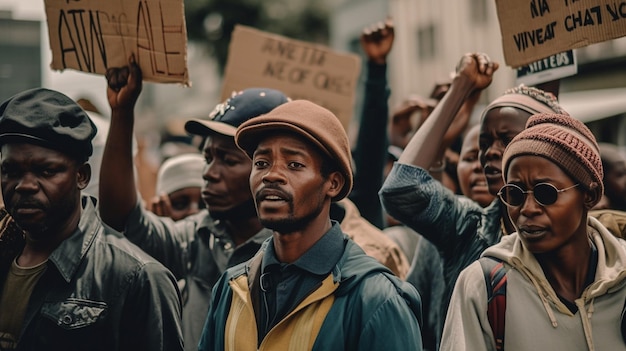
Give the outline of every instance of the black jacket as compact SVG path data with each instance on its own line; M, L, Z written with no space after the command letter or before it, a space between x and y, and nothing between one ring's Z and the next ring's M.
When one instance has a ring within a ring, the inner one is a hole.
M102 223L95 210L93 198L83 197L82 202L83 209L78 229L68 238L61 243L50 256L45 271L37 283L29 300L18 346L20 350L183 350L183 343L180 323L181 315L180 295L173 275L159 263L136 247L120 234ZM6 275L1 275L0 284L4 284Z

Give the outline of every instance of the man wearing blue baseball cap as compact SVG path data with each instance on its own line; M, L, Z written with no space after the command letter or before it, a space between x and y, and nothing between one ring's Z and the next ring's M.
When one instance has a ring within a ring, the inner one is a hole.
M183 350L181 327L181 301L174 277L164 266L140 250L117 232L103 224L96 213L95 198L80 194L90 182L91 168L87 162L93 151L92 140L96 133L96 127L84 111L71 99L56 91L39 88L18 93L0 105L0 143L2 191L8 212L23 233L23 240L11 261L3 260L0 269L0 349L5 350Z
M128 73L118 76L113 70L107 75L109 87L107 94L112 110L111 124L101 166L99 207L104 221L125 234L129 239L169 268L177 278L184 281L183 296L183 330L186 350L196 350L198 342L209 307L212 287L226 268L247 260L256 253L264 240L271 235L271 231L264 228L258 220L248 181L252 165L250 159L235 146L234 135L237 127L247 119L266 113L289 100L281 91L264 88L250 88L234 94L224 102L216 106L208 119L195 119L187 122L185 128L189 133L203 137L202 150L206 162L203 172L202 197L208 208L177 222L167 217L160 217L144 209L141 203L133 174L133 162L131 150L134 119L134 105L141 90L141 71L131 58Z

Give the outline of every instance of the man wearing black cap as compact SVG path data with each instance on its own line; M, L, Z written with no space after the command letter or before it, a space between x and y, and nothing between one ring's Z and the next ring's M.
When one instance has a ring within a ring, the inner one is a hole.
M59 92L38 88L17 94L0 105L0 139L2 190L7 209L24 233L25 243L14 259L0 269L0 350L47 350L52 349L77 350L183 350L183 343L180 322L181 308L180 297L173 275L159 263L141 251L116 232L102 224L97 215L93 198L80 195L89 182L92 171L87 162L92 153L92 140L96 132L95 126L84 111L73 101Z
M252 160L250 183L260 221L265 226L273 230L273 234L251 260L227 270L218 282L198 350L421 350L422 346L418 319L421 313L419 296L415 288L392 275L390 270L368 255L343 232L338 223L330 218L331 203L342 199L350 193L353 181L348 138L339 120L329 111L308 101L296 100L284 104L264 115L253 118L240 125L235 136L236 143Z
M248 181L252 165L248 157L235 146L234 136L237 126L250 118L267 112L287 101L287 97L277 90L261 88L250 88L235 94L223 103L218 105L211 114L211 120L191 120L185 126L187 132L204 137L202 149L206 162L203 173L202 197L208 208L177 222L165 217L159 217L144 209L140 203L133 175L131 145L134 120L134 105L141 90L141 70L131 61L129 75L108 74L108 96L112 111L111 128L109 132L101 169L99 206L103 220L118 230L122 230L129 239L161 262L173 272L177 279L182 279L185 283L183 291L183 330L186 350L196 350L199 339L209 306L212 287L226 268L247 260L257 252L262 242L272 233L263 227L257 217Z

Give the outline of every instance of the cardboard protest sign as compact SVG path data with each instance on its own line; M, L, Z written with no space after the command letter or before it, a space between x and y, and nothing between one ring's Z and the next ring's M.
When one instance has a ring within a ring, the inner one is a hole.
M233 31L226 65L222 90L222 101L229 97L233 92L252 87L266 87L280 90L293 99L308 99L332 111L341 121L346 131L352 118L354 101L361 62L357 55L335 52L324 46L291 39L252 28L239 25Z
M526 85L531 86L566 77L577 74L577 62L573 49L565 52L553 55L549 57L539 60L518 68L517 71L516 85L522 83Z
M504 55L506 64L514 68L536 61L557 53L624 36L626 35L626 0L496 0L496 4L502 37Z
M51 68L57 70L71 69L98 74L104 74L108 68L126 66L132 53L141 68L144 81L189 84L186 56L187 40L183 0L132 0L118 1L96 0L45 0L49 36L52 55Z

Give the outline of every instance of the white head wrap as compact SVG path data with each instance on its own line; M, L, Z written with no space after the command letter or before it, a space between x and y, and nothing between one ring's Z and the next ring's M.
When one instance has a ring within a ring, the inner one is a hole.
M203 155L192 153L186 153L169 158L160 166L157 178L156 193L158 195L162 193L168 194L181 189L191 187L202 187L204 181L202 177L203 169L205 165L205 161Z

